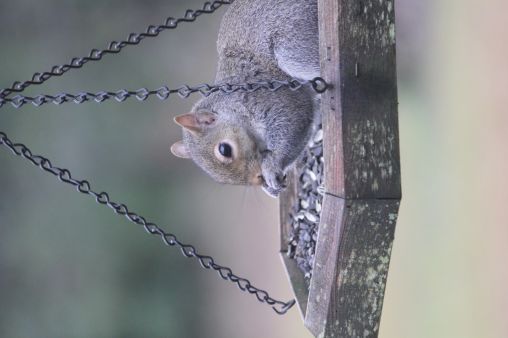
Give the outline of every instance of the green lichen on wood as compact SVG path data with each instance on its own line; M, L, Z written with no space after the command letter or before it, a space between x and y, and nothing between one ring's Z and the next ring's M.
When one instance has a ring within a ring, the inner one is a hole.
M378 332L384 294L389 265L396 219L395 217L398 207L398 202L376 201L354 201L347 211L347 218L343 235L345 246L342 253L339 257L339 266L336 282L338 300L334 305L336 318L327 327L328 337L376 337Z

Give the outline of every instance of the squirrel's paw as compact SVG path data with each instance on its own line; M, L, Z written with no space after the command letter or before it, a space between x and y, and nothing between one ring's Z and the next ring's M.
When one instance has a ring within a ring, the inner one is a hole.
M263 185L262 188L265 193L271 197L275 198L279 197L281 190L272 188L267 185Z
M262 171L264 182L263 186L263 190L269 195L273 197L278 197L280 193L287 185L287 178L283 171L274 166L269 162L264 162L262 166Z

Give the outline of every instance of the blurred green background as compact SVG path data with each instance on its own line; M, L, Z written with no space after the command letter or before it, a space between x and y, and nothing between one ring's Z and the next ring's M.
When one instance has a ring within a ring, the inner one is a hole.
M508 214L508 170L506 93L508 86L508 45L507 4L505 0L474 1L470 0L422 1L396 1L398 52L401 150L404 195L393 253L379 337L508 337ZM0 337L311 337L302 324L296 308L283 318L192 262L129 223L24 161L0 150ZM158 101L55 106L0 110L0 128L15 141L27 143L35 153L47 155L57 165L71 169L76 177L88 178L96 189L110 192L112 198L122 202L196 246L272 293L277 298L288 299L292 296L278 253L278 203L254 188L221 186L211 181L189 162L170 157L169 146L180 138L180 132L171 122L172 116L188 111L194 99ZM185 8L199 8L202 1L122 0L0 0L0 88L83 54L153 23L161 23L166 16L183 14ZM30 88L26 94L105 90L109 89L169 86L213 80L216 62L215 41L222 10L217 15L202 17L194 24L183 24L179 29L112 56L39 87Z

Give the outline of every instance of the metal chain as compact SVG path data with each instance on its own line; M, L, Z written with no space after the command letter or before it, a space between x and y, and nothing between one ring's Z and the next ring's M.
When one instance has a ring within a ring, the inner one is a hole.
M42 84L51 78L61 76L72 69L80 69L87 63L101 60L105 54L118 54L126 47L130 45L137 45L145 38L157 37L163 30L176 29L180 22L194 22L200 15L213 13L221 7L232 3L236 0L205 2L201 10L187 10L184 17L176 19L168 16L164 24L156 26L150 25L144 33L131 33L127 39L119 42L112 40L107 49L101 50L93 49L88 56L72 58L68 64L53 66L51 70L43 73L35 73L30 80L22 82L14 82L10 88L0 89L0 108L8 103L17 108L29 103L38 106L51 102L57 104L72 102L79 104L92 100L99 103L113 98L120 103L133 96L142 102L151 96L156 96L162 100L168 99L171 94L177 94L183 98L187 98L193 93L199 92L202 96L207 96L215 92L233 93L238 91L253 92L262 89L276 91L283 87L296 90L310 84L316 93L323 93L328 87L327 83L321 78L317 78L310 81L301 81L293 79L286 81L280 81L276 80L252 83L208 85L204 84L193 87L185 85L176 89L171 89L164 87L154 90L141 89L136 91L121 90L116 92L108 92L71 94L63 93L55 96L43 95L32 97L18 95L13 98L6 98L13 93L21 93L29 86ZM222 279L235 283L242 291L255 295L258 300L271 306L275 312L282 315L294 306L295 300L285 302L273 299L267 292L252 285L248 279L236 276L230 268L217 264L212 257L198 254L194 246L180 242L175 235L167 232L154 223L149 222L143 217L129 210L125 204L111 201L109 195L105 192L98 193L92 190L90 183L86 180L80 180L73 178L69 170L53 166L49 159L39 155L33 155L29 148L22 144L15 144L8 138L6 134L0 131L0 146L4 146L16 155L26 159L39 168L55 176L61 181L75 187L77 191L92 197L100 204L109 207L117 214L125 216L129 221L142 226L149 233L160 237L167 246L177 246L185 257L194 258L200 263L203 268L216 271Z
M194 93L199 93L203 96L207 96L219 91L228 94L236 92L254 92L263 89L274 92L282 88L288 88L293 91L301 89L302 87L310 85L318 94L326 91L328 84L320 77L306 81L297 79L285 80L280 80L260 81L249 83L232 84L228 83L214 85L202 84L193 87L185 85L175 89L170 89L166 86L153 90L142 88L135 91L130 91L122 89L115 92L107 91L103 91L95 93L84 92L76 94L62 93L55 95L38 95L33 97L27 96L17 95L12 98L0 98L0 109L5 105L9 104L16 108L29 104L38 107L48 103L52 103L59 105L66 103L71 103L80 104L91 101L98 103L102 103L108 100L114 99L118 102L123 102L129 98L134 97L140 101L146 101L150 96L155 96L161 100L166 100L173 94L177 94L182 98L187 98Z
M184 256L188 258L194 258L200 263L203 268L216 271L222 279L227 280L237 285L240 290L255 295L258 300L271 306L276 313L283 315L295 304L295 299L285 302L274 299L265 291L254 286L248 279L240 277L234 274L231 268L217 264L213 258L209 256L199 254L194 246L185 244L178 240L176 236L167 232L154 223L149 222L142 216L130 211L126 205L112 201L107 192L102 192L98 193L91 189L91 184L86 180L81 180L73 178L69 170L56 167L52 164L50 160L42 156L32 154L31 150L22 144L12 142L5 133L0 132L0 145L5 147L12 151L12 153L29 161L35 166L57 177L60 181L73 186L81 193L93 197L97 203L104 205L110 208L117 214L125 216L131 222L140 225L150 234L158 236L168 246L175 246L179 248Z
M22 92L28 87L32 85L39 85L45 82L49 79L56 76L61 76L72 69L77 69L81 68L87 63L101 60L105 54L119 54L126 46L137 45L146 38L157 37L163 31L177 28L180 23L185 22L194 22L200 16L204 14L209 14L213 13L224 5L231 5L235 0L219 0L221 1L205 2L202 9L194 10L190 9L186 11L184 16L179 18L168 17L162 25L149 25L144 33L130 33L127 39L119 42L115 41L110 42L107 48L102 50L96 49L92 49L88 56L72 58L67 64L53 66L50 71L34 74L31 80L20 82L16 81L10 88L0 89L0 98L4 98L15 92Z

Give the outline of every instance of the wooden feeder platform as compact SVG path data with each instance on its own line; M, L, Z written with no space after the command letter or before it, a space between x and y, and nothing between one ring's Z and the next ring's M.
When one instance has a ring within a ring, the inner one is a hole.
M305 326L317 337L377 337L378 333L397 216L401 197L395 44L395 25L394 0L319 0L319 16L321 68L322 77L334 87L322 95L321 108L323 128L324 184L325 190L314 259L312 278L306 282L303 272L298 268L295 260L288 257L288 237L291 225L290 213L298 198L299 183L296 170L289 175L290 187L281 195L280 206L281 234L281 253Z

